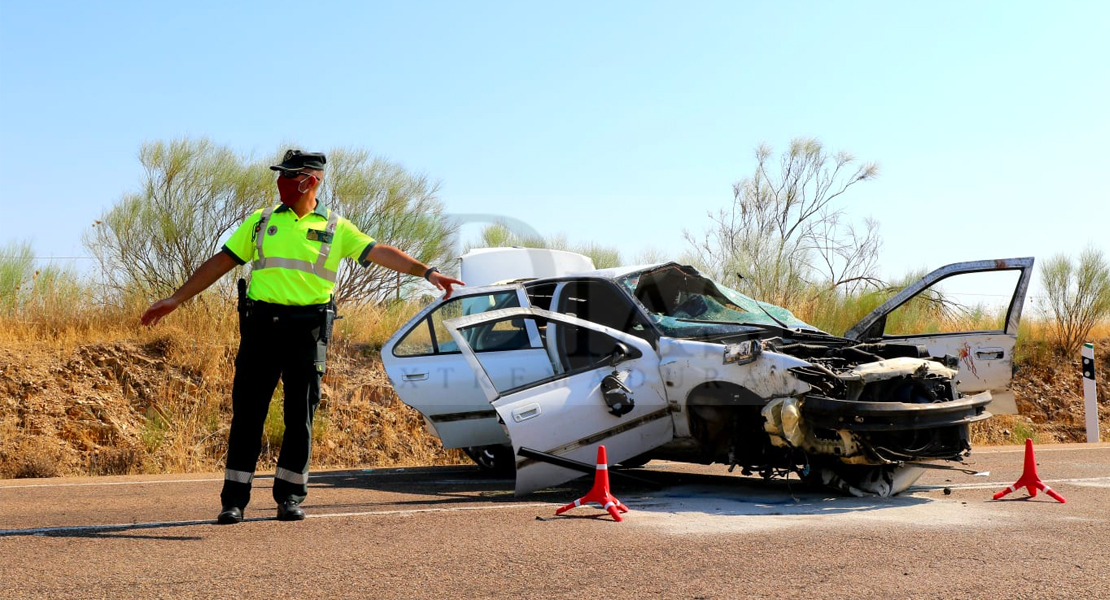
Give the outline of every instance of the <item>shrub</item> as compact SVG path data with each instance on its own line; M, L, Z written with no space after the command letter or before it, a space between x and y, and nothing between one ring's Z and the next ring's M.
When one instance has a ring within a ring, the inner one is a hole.
M1089 245L1080 255L1076 264L1068 257L1060 253L1041 265L1041 273L1046 294L1043 310L1053 323L1055 340L1060 350L1069 356L1076 353L1096 324L1110 316L1110 268L1101 250Z

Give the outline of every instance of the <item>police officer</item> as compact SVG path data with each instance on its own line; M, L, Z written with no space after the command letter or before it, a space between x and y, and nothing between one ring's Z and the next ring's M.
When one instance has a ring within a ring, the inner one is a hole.
M153 325L236 266L251 263L251 282L244 295L240 281L240 346L236 358L232 397L233 413L218 523L239 523L250 498L251 485L261 447L261 437L268 406L280 376L284 386L284 435L273 486L278 520L301 520L306 516L300 504L306 498L313 417L320 399L320 385L325 366L325 354L335 309L331 296L340 260L347 256L365 267L372 262L399 272L423 277L450 298L454 286L463 282L442 274L393 247L378 243L317 200L326 164L325 154L288 150L281 163L270 167L279 173L276 181L281 203L256 211L233 233L221 251L203 263L172 296L155 302L141 317L143 325Z

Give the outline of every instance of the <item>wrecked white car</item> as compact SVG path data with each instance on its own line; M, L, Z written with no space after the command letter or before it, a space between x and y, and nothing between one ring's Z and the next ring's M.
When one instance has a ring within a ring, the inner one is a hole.
M894 495L912 484L932 460L960 460L970 451L968 425L998 412L1015 412L1009 386L1018 325L1033 266L1032 257L953 264L939 269L885 302L843 336L830 335L796 319L788 310L751 299L676 263L604 270L477 288L461 288L455 297L432 303L405 325L381 349L386 370L401 400L421 412L447 448L462 448L485 468L515 468L518 494L559 484L582 475L557 463L556 457L592 463L598 444L605 444L610 462L634 466L655 458L706 464L721 463L769 478L797 473L801 478L854 494ZM968 273L1008 273L1007 306L997 330L917 333L887 331L888 315L942 280Z

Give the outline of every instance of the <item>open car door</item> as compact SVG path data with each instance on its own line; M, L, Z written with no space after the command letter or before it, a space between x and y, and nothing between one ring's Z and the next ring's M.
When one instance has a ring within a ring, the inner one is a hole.
M1022 309L1032 274L1034 258L1020 258L966 262L947 265L928 274L915 284L906 288L877 308L845 333L845 337L862 342L890 342L925 345L933 357L953 356L958 359L958 390L967 395L989 391L993 399L987 407L993 414L1018 414L1010 386L1013 369L1013 356ZM914 326L912 318L902 319L910 325L892 325L892 314L899 310L910 312L923 306L942 302L948 291L938 291L940 282L957 277L989 273L1000 274L999 282L1007 289L992 289L990 294L976 294L980 298L991 298L1003 301L994 308L1001 313L993 328L982 330L960 324L960 319L950 319L951 323L946 330L930 333L906 331Z
M418 410L432 426L446 448L462 448L507 444L509 440L459 348L444 326L445 321L459 316L472 315L513 307L529 306L528 296L519 284L462 289L453 298L433 303L420 312L387 341L381 352L383 364L397 394L404 403ZM506 326L473 328L466 335L472 349L483 355L492 379L502 385L553 375L549 359L543 348L539 331L534 327Z
M504 424L516 455L516 492L520 495L582 476L580 472L518 455L522 447L591 464L595 462L598 445L605 445L611 464L651 451L673 439L673 426L659 371L659 357L649 342L641 338L571 316L533 308L518 308L500 310L449 320L445 324L476 376L480 387ZM467 332L482 327L497 327L501 324L527 328L534 326L542 333L544 347L552 367L552 376L523 381L510 388L490 377L490 361L471 347Z

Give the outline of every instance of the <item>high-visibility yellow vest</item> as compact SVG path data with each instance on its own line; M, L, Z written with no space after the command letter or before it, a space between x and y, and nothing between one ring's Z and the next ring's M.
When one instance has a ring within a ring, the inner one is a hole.
M240 264L251 263L251 280L247 295L250 299L284 305L303 306L328 303L334 288L339 264L343 257L355 259L364 266L370 265L367 256L376 242L371 237L363 233L350 221L341 217L318 202L315 210L299 218L291 208L281 204L256 211L240 225L223 246L223 250Z

